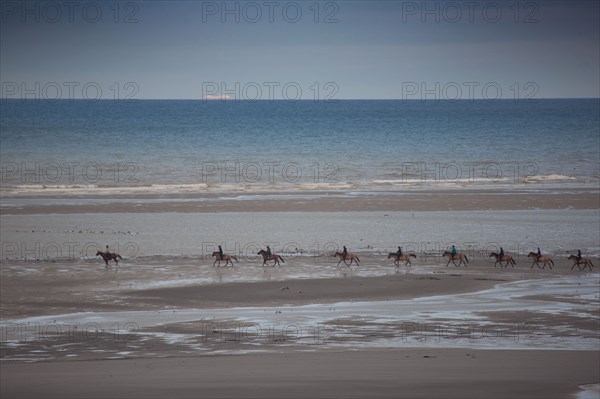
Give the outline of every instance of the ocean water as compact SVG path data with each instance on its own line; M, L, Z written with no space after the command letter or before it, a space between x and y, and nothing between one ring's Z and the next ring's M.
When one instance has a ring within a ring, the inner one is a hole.
M297 101L182 101L174 100L102 101L64 101L0 100L1 194L97 194L116 192L140 193L287 190L397 191L405 189L446 187L548 187L579 186L598 187L600 180L600 101L596 99L509 101L456 101L346 100L334 102Z

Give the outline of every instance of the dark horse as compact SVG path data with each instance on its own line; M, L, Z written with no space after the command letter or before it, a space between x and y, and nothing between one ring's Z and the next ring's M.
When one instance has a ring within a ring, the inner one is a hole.
M467 267L467 263L469 262L467 257L466 254L465 254L458 252L454 255L449 251L445 251L442 256L442 257L447 256L449 260L448 261L446 265L446 267L448 266L451 261L455 266L460 267L461 263L464 263L465 267ZM457 265L456 266L455 260L459 260L459 264Z
M220 262L222 261L226 261L225 268L230 262L233 267L233 261L230 260L233 259L237 262L239 262L235 256L226 254L221 255L218 251L216 251L212 253L211 257L215 257L216 259L213 263L213 267L218 261L218 267L220 267Z
M267 262L268 261L274 260L273 268L275 265L279 265L279 260L281 260L284 264L285 262L283 259L280 255L274 254L268 255L266 251L261 249L258 253L258 255L262 255L263 259L263 263L262 266L264 266Z
M113 259L118 267L118 259L124 259L117 253L110 253L110 254L99 251L98 251L96 255L97 256L101 256L105 262L106 263L106 267L108 267L108 262Z
M500 254L495 252L491 252L489 256L490 257L494 257L496 260L494 264L494 268L499 263L501 267L508 267L509 263L513 268L516 263L511 255L506 255L506 254L501 257L500 258ZM506 262L506 265L503 266L502 262Z
M404 261L406 266L412 266L410 258L413 257L413 258L417 258L415 254L411 253L407 254L399 255L395 252L392 252L388 254L388 258L386 259L394 259L394 263L396 267L400 267L399 266L400 261Z
M533 262L531 267L532 269L534 265L537 265L540 269L539 262L543 262L543 267L542 265L541 269L544 269L548 263L549 268L551 269L554 264L553 260L548 256L538 256L538 254L534 252L530 252L527 257L533 258Z
M360 260L356 254L348 252L344 254L343 252L335 252L334 257L339 257L339 261L336 266L340 266L339 265L342 261L349 267L351 266L354 261L359 268L359 264ZM349 259L350 263L346 263Z
M571 268L572 271L575 266L578 266L579 270L581 271L586 269L587 266L591 272L593 265L589 257L583 257L579 258L574 255L572 255L567 258L572 261L573 261L573 264ZM583 269L582 270L581 265L583 265Z

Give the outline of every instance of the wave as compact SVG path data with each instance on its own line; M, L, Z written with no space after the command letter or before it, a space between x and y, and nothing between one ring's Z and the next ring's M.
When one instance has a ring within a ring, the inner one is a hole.
M474 188L507 187L517 188L529 187L533 184L539 184L548 187L551 182L559 185L570 184L593 185L597 186L597 182L565 175L555 174L528 177L523 179L505 178L492 179L484 178L449 179L393 178L389 179L381 178L352 181L320 182L298 182L228 183L214 182L176 183L172 184L154 183L130 185L117 185L95 184L82 185L74 184L60 184L56 185L40 184L4 185L0 186L0 195L7 196L34 195L46 196L57 195L130 195L153 194L208 194L283 192L324 192L373 191L407 189L437 189L464 187Z
M376 185L387 184L418 185L420 184L427 185L467 184L492 184L515 183L534 183L550 181L561 181L578 180L576 177L556 174L550 174L548 175L541 175L524 178L502 177L504 178L485 178L481 177L477 178L444 179L428 178L430 179L418 178L384 179L377 179L371 180L371 183Z
M574 180L578 180L577 179L576 177L556 174L551 174L549 175L545 175L533 176L522 179L524 183L532 183L548 181Z

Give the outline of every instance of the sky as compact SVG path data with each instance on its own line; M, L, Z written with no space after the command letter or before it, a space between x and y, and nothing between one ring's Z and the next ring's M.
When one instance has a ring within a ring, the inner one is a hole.
M475 99L515 98L520 99L600 97L600 2L596 1L218 1L86 1L3 1L1 5L0 46L1 98L178 99L309 99L324 100L347 99Z

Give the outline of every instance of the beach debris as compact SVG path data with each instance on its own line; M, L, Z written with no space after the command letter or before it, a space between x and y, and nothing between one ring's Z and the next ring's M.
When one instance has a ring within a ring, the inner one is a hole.
M281 288L282 292L284 290L289 290L289 287L287 286Z

